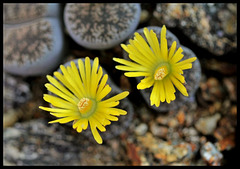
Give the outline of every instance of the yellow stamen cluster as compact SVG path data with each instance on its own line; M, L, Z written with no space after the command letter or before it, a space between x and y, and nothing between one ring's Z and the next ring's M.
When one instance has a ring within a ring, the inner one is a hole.
M80 112L80 113L84 114L90 111L88 110L91 110L92 106L92 101L90 99L86 98L82 98L79 102L78 104L78 108Z
M158 68L157 68L154 74L154 79L157 80L162 80L166 75L167 77L168 71L168 70L166 66L162 66Z

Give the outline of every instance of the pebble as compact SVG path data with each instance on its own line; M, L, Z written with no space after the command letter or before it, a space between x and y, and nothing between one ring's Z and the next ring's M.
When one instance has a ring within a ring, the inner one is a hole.
M223 81L224 86L227 88L229 95L231 101L237 101L237 78L235 77L227 77L229 78L224 78Z
M137 137L137 139L141 145L142 148L146 148L149 154L153 153L154 158L158 160L159 163L157 163L155 164L162 165L168 165L171 163L176 162L180 160L184 160L190 162L193 157L194 159L195 154L195 150L192 149L192 145L190 143L184 142L179 141L178 143L174 144L170 142L159 139L155 137L149 132L148 132L143 136L141 136Z
M135 134L140 136L145 134L147 132L148 128L147 124L143 123L139 124L138 126L136 126L135 130Z
M221 165L221 161L223 157L222 153L218 151L216 147L210 142L207 142L201 147L200 152L200 153L204 161L206 161L207 164L213 166L219 166Z
M237 11L237 7L236 3L213 3L210 7L208 4L200 3L195 4L193 3L189 4L163 3L156 4L156 8L153 14L161 24L165 24L170 27L177 27L187 36L195 43L199 46L204 48L208 50L212 53L218 56L223 55L232 50L236 49L237 45Z
M213 134L214 130L216 129L218 120L221 118L221 115L218 113L212 116L202 117L199 119L198 120L195 125L196 129L200 132L205 135L208 135Z
M226 93L226 92L223 87L219 81L216 77L208 77L210 78L203 77L200 82L201 96L199 98L200 101L203 106L207 106L208 105L207 102L222 102L223 99L225 99Z
M80 133L72 132L72 128L64 127L58 124L49 125L47 119L40 118L24 122L18 123L11 127L4 129L3 134L3 165L24 165L22 166L31 165L53 165L51 166L67 165L124 165L125 161L120 157L123 157L125 152L122 149L119 139L112 139L108 142L107 140L103 145L94 144ZM112 147L113 149L109 148Z
M4 87L3 89L4 107L4 111L6 111L9 109L14 109L19 107L23 104L30 100L32 97L32 93L30 89L30 85L26 82L21 77L17 77L9 74L4 71L3 74L3 83Z
M158 125L157 123L153 122L151 123L150 124L150 129L153 135L161 138L165 138L166 139L168 132L168 127Z

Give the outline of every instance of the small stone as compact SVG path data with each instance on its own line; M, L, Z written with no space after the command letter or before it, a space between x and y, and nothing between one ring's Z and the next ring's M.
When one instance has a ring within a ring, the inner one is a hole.
M167 125L168 124L169 118L166 114L166 116L160 115L156 118L156 122L159 124L163 125Z
M179 123L177 119L175 118L171 118L168 122L168 126L172 128L175 128L179 126Z
M153 122L150 124L150 128L153 135L158 137L165 138L166 139L168 132L168 128L164 126L160 126L158 125L154 122Z
M197 130L205 135L208 135L213 134L214 131L217 125L217 123L221 116L220 114L216 114L212 116L202 117L196 122L195 126Z
M224 85L227 89L229 94L230 100L235 101L237 101L237 79L235 76L234 78L232 77L228 78L224 78L223 81Z
M206 161L208 165L215 166L219 166L221 165L221 161L223 157L222 153L220 153L214 145L210 142L206 142L201 148L200 153L204 161Z
M135 130L135 134L138 135L143 135L147 132L148 128L147 124L143 123L142 123L136 127Z
M145 22L149 19L150 15L148 11L144 9L141 11L140 23L144 23Z
M30 89L30 85L26 82L20 77L13 76L5 72L3 72L3 85L4 85L3 89L4 107L4 112L8 110L9 109L14 109L18 108L23 104L30 100L32 97L32 93Z
M215 144L219 151L229 150L235 147L235 134L236 133L232 134L224 138L216 143Z
M160 25L165 24L170 27L176 27L178 28L195 43L199 46L204 48L216 55L219 56L223 55L230 51L233 51L237 46L237 7L236 3L214 3L210 5L207 3L185 3L181 4L171 3L159 3L156 5L156 9L153 14L156 19L160 22Z
M185 115L184 111L180 110L177 115L177 119L179 123L179 124L183 125L185 120Z

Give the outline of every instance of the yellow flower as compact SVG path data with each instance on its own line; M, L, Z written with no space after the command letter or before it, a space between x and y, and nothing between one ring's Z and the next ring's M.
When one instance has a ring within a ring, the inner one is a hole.
M169 50L168 49L167 41L166 36L166 29L165 24L162 28L161 33L160 46L156 34L151 29L150 31L145 27L143 31L148 43L144 39L139 33L135 32L135 36L134 39L130 39L128 45L121 44L122 48L129 54L129 58L133 61L130 61L118 58L113 58L113 60L124 65L117 65L116 68L117 69L125 71L130 71L124 73L125 76L130 77L137 77L144 76L145 78L141 80L137 87L139 89L145 89L153 86L153 88L150 97L151 105L156 105L154 106L159 107L160 103L165 101L169 103L175 99L175 86L184 96L188 96L187 90L184 85L185 81L183 74L183 70L192 68L192 62L196 60L196 56L183 61L179 61L185 56L182 54L183 50L180 46L176 51L176 41L173 42Z
M103 126L109 125L113 121L118 121L118 117L115 116L124 115L128 114L126 111L114 107L119 104L119 100L123 99L128 96L129 92L126 91L107 99L102 100L105 96L109 94L112 88L107 84L108 75L106 73L103 77L103 72L101 67L99 67L99 61L97 57L93 60L92 69L89 57L85 57L85 66L81 59L78 60L79 71L74 62L71 62L71 66L65 67L61 64L60 68L63 73L58 72L54 72L54 75L58 80L51 76L47 74L47 78L50 83L45 84L46 88L56 96L45 93L43 99L51 104L53 108L39 106L40 110L41 109L52 112L50 114L54 116L59 117L59 119L48 122L51 123L67 123L73 120L73 128L80 132L83 130L87 129L89 123L94 139L100 144L102 144L102 139L97 129L103 132L107 129Z

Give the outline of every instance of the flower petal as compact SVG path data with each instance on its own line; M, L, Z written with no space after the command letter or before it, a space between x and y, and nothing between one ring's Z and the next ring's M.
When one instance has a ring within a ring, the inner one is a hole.
M72 103L73 104L77 104L78 102L79 101L75 99L75 100L62 92L49 83L46 83L45 86L48 90L49 91L66 100Z
M51 124L52 123L58 123L56 122L63 124L63 123L67 123L76 119L78 118L75 116L69 116L71 117L67 117L55 120L49 122L47 122Z
M174 41L171 46L169 53L169 55L168 58L169 56L168 60L171 60L176 49L176 41Z
M48 102L52 104L53 106L57 107L71 110L75 111L77 110L77 106L60 98L58 97L47 94L44 94L44 95L43 99Z
M61 91L65 94L71 98L76 102L78 102L78 98L70 92L68 91L70 90L68 90L57 81L56 79L49 75L47 75L47 78L50 83L51 83Z
M149 76L150 77L146 77L140 81L141 82L137 85L137 89L145 89L150 87L153 86L154 82L154 81L153 77Z
M184 50L180 47L179 47L173 56L170 61L171 63L175 63L182 59L184 55L180 53L184 52L182 51Z
M186 90L185 86L174 77L172 76L170 76L170 78L173 83L176 87L184 96L188 96L187 90Z
M112 88L108 85L106 85L102 90L101 92L96 95L96 101L100 101L102 99L107 95L110 93L111 89Z
M128 91L124 91L124 92L118 94L112 97L100 102L100 103L104 104L105 103L112 102L124 99L125 98L129 95L129 92Z
M93 122L95 121L89 120L91 130L94 138L97 142L98 144L102 144L103 141L101 137L96 128L96 124Z
M106 84L108 77L108 76L109 75L105 74L102 79L98 87L96 95L97 97L99 94L103 89Z
M167 61L168 55L167 41L166 36L166 28L164 24L161 30L161 45L160 43L161 47L161 51L162 57L164 61Z
M125 72L124 75L128 77L135 77L146 76L150 76L150 73L148 72Z

